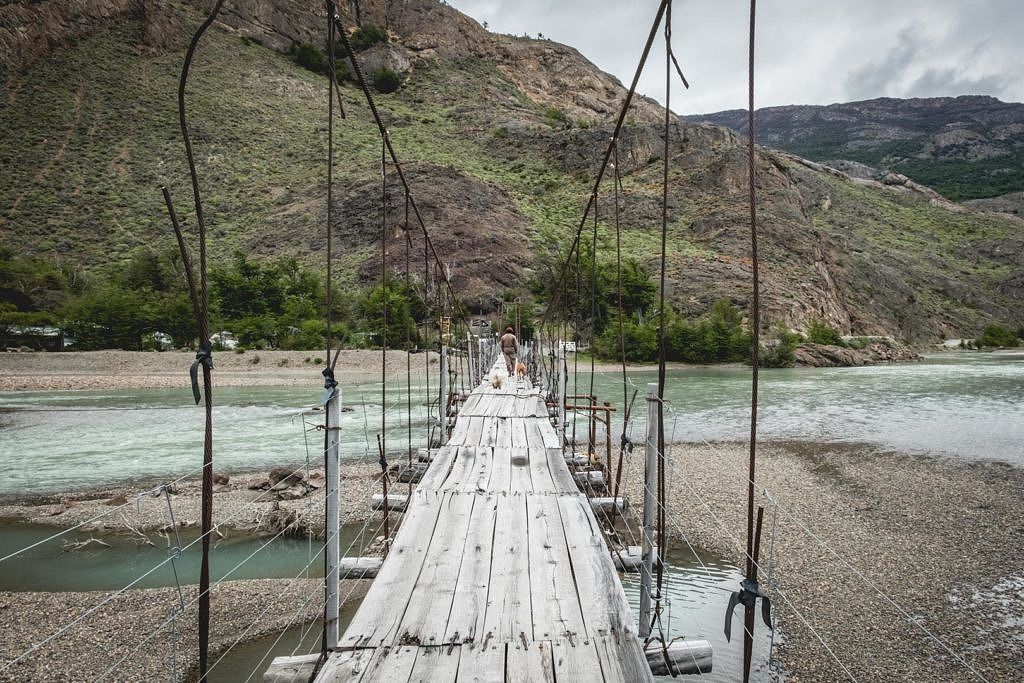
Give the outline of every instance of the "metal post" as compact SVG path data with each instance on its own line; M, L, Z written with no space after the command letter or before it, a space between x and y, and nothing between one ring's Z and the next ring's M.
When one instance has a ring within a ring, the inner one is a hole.
M447 433L447 410L448 394L447 361L447 348L442 339L440 350L440 355L439 368L440 372L439 391L439 415L441 424L440 437L440 445L446 445L448 436Z
M566 433L566 412L567 380L568 378L565 345L565 341L560 339L558 353L558 371L559 375L558 379L559 395L558 407L559 421L559 429L561 436L561 442L564 448Z
M471 332L467 331L467 370L469 374L469 384L472 388L476 383L476 370L474 364L472 337Z
M340 388L335 387L333 395L326 403L326 440L327 444L326 457L326 517L325 538L326 574L325 641L328 650L336 649L339 639L339 569L340 547L340 467L339 454L340 432L340 407L341 393Z
M655 514L655 495L657 460L658 408L658 383L648 383L646 390L647 412L647 433L645 457L643 520L640 608L638 632L641 638L645 639L650 635L651 627L652 599L651 592L654 554L653 549L653 522Z

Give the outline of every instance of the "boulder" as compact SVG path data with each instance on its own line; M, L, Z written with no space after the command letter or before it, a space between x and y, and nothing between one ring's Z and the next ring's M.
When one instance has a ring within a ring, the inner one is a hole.
M268 475L268 478L271 488L279 489L275 488L280 484L288 484L284 488L303 481L304 475L301 470L295 470L290 468L278 467L271 470Z

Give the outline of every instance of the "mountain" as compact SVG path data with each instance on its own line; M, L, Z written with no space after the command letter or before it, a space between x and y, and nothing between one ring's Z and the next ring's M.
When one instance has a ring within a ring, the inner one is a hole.
M758 109L754 114L758 141L765 145L785 150L815 161L845 160L903 174L953 200L988 198L1024 190L1024 104L1004 102L988 96L901 99L885 98L823 106L783 106ZM745 134L747 125L746 109L685 117L689 120L722 125Z
M455 9L432 0L342 3L345 25L385 27L387 40L361 46L358 56L368 75L388 68L400 76L401 88L376 97L434 243L472 307L490 311L502 297L526 294L531 279L547 279L577 224L625 89L570 47L549 41L492 34ZM189 181L177 125L176 78L187 43L208 2L179 0L17 0L0 5L0 53L5 75L0 113L0 208L0 240L13 249L87 270L119 266L140 246L174 246L159 189L168 186L186 223L191 225ZM895 173L883 181L853 177L788 153L762 148L757 155L766 322L802 327L819 317L847 334L889 334L916 342L973 334L990 321L1018 323L1024 315L1024 221L957 205ZM237 1L204 40L195 58L187 96L210 233L211 258L224 260L237 250L256 256L294 256L319 267L325 247L326 86L323 75L299 65L292 44L322 45L326 20L320 0ZM680 312L698 316L723 297L747 305L750 275L744 139L722 126L682 121L670 131L669 295ZM380 141L357 87L347 82L341 90L347 116L337 124L335 218L341 282L354 289L378 277L381 230ZM659 250L662 136L657 104L641 97L630 113L620 141L623 249L655 269ZM387 233L392 268L405 262L404 202L393 170L387 174ZM610 178L599 201L601 259L613 258L614 240ZM412 231L410 259L422 258L423 241Z

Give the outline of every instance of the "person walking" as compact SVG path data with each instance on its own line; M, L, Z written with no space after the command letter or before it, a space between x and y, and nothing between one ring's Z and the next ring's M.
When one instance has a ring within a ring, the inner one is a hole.
M498 342L505 361L509 378L514 377L516 360L518 345L518 341L511 326L505 328L505 332Z

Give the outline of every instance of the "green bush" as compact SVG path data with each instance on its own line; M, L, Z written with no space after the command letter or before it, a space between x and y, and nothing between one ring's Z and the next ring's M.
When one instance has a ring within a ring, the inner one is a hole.
M388 37L386 32L383 28L370 24L358 28L349 36L349 41L354 51L359 52L365 50L374 45L379 43L388 42Z
M500 126L495 128L492 132L492 136L499 139L508 137L508 128L504 126Z
M742 322L742 311L730 302L723 300L715 303L707 315L695 321L687 321L670 312L666 317L665 342L667 360L699 364L745 361L749 358L752 338ZM638 362L654 362L658 356L658 315L651 315L644 325L631 320L625 324L625 343L627 360ZM595 342L595 355L605 358L621 358L618 336L618 325L613 320Z
M986 326L976 341L977 346L985 348L1016 347L1019 343L1018 336L1011 330L1001 325L995 324L991 324Z
M642 325L632 321L626 321L623 326L623 336L625 344L625 359L630 362L650 362L656 360L658 355L658 332L656 326L647 324ZM618 325L610 325L602 335L594 340L594 355L605 358L621 358L621 352L618 333Z
M550 106L545 109L543 116L550 125L557 126L567 127L571 124L568 118L560 109Z
M801 340L801 336L780 325L773 328L771 337L768 343L760 349L759 360L762 367L771 368L789 368L795 366L795 348Z
M314 45L306 43L297 43L292 45L292 52L298 64L311 71L319 73L326 73L328 65L327 60L323 50Z
M373 73L373 82L374 88L381 93L391 93L397 91L401 83L401 77L394 71L386 67L382 67Z
M808 324L807 332L806 336L808 341L819 344L845 347L846 345L838 330L827 325L824 321L817 319L812 319Z

